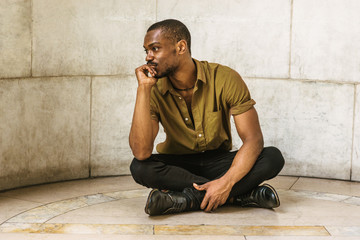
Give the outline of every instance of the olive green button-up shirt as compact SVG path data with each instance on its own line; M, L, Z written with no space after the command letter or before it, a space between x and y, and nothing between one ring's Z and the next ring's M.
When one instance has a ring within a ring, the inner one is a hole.
M166 154L189 154L217 149L231 150L232 146L230 115L237 115L247 111L256 103L251 98L250 94L246 85L239 74L230 68L219 64L211 63L195 60L197 71L197 80L194 87L191 108L193 118L194 122L192 121L185 101L177 91L173 87L170 81L167 77L161 78L152 89L150 105L152 119L159 121L162 125L166 134L166 140L157 145L156 149L159 153Z

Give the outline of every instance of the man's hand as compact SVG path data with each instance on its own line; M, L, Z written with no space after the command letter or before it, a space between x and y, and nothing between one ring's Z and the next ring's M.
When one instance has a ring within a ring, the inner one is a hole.
M206 183L201 185L193 184L194 188L200 191L206 191L206 193L200 207L205 211L208 212L216 210L221 205L225 204L229 196L232 186L229 182L221 178Z
M151 86L155 85L158 79L156 78L155 77L157 73L153 68L146 64L136 68L135 72L138 82L139 86L142 85L146 85Z

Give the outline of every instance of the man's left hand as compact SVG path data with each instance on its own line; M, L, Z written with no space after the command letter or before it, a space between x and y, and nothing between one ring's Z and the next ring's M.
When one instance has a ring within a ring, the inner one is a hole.
M231 184L225 180L220 178L206 183L201 185L193 184L194 188L200 191L206 191L206 193L200 207L205 211L208 212L216 210L221 205L225 204L229 196L230 192L232 188Z

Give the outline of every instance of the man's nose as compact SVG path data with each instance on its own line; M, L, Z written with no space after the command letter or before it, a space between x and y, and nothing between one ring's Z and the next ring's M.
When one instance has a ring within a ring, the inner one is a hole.
M152 51L148 51L148 52L145 59L147 62L150 61L152 61L154 58Z

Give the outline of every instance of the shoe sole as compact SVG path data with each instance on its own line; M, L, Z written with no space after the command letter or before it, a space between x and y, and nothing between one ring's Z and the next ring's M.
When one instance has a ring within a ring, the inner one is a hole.
M276 191L271 185L267 184L263 184L262 186L265 186L269 188L273 191L274 195L275 195L277 204L274 208L276 208L280 206L280 200L278 195Z

